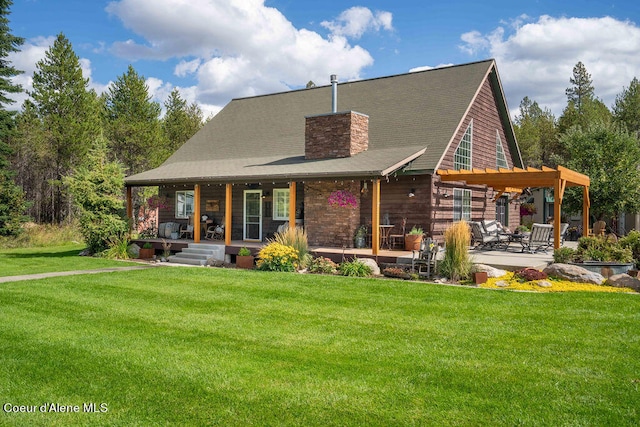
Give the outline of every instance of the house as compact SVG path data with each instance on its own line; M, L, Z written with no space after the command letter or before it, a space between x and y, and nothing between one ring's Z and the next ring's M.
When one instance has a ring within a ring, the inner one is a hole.
M363 225L369 229L373 254L377 253L385 223L394 226L390 233L402 233L401 225L405 217L407 228L418 226L433 238L440 239L447 226L455 220L498 219L510 227L519 224L518 206L487 185L468 185L464 182L443 182L437 174L438 170L487 169L522 167L521 157L514 134L495 60L477 62L386 77L340 83L333 76L331 85L232 100L205 126L159 167L126 178L130 211L132 186L159 186L159 194L169 199L171 208L160 211L160 222L187 222L192 214L196 231L194 239L199 242L202 216L225 226L225 244L230 245L232 240L262 241L284 224L304 224L311 246L353 247L356 230Z

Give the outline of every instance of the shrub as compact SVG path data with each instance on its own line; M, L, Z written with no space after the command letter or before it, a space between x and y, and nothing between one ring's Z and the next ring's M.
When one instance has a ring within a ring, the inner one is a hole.
M515 272L514 275L515 277L524 281L529 281L542 280L548 278L547 274L541 271L531 268L525 268Z
M297 252L300 260L304 258L309 251L308 246L308 241L306 233L302 228L298 227L288 228L282 232L276 232L271 242L276 242L286 246L293 247Z
M640 231L631 230L628 235L622 238L618 242L619 246L623 248L627 248L631 250L632 254L635 264L636 268L640 268Z
M448 278L453 281L457 281L467 279L470 275L471 268L472 264L468 252L468 247L470 244L470 230L468 224L463 220L455 223L445 231L444 237L445 239L445 249L444 258L439 264L439 271L441 275Z
M145 244L144 242L143 249L152 249L153 247L153 246L150 242L146 242Z
M573 262L576 250L568 247L562 247L554 250L553 257L554 263L566 263Z
M633 261L632 250L628 247L623 247L616 242L605 238L593 236L584 236L579 239L578 247L575 256L576 261L591 261L620 262L625 263Z
M338 268L339 273L344 276L357 277L366 277L371 275L372 271L370 267L366 265L361 262L355 257L352 261L346 261L340 264Z
M408 272L401 268L397 267L388 267L382 270L382 274L387 277L391 277L398 278L407 279L411 278L411 276Z
M129 252L129 244L130 242L128 238L125 234L117 236L110 236L108 243L108 247L106 250L102 251L100 255L105 258L112 259L127 259L131 258L131 254ZM150 243L146 243L143 247L149 245L149 249L153 247Z
M308 267L309 272L313 273L328 274L333 274L337 273L338 265L330 259L325 257L313 258Z
M246 247L242 247L238 252L237 256L249 256L251 255L251 251L247 248Z
M295 248L276 242L271 242L262 248L259 253L259 259L257 263L258 269L266 271L281 271L292 272L296 270L299 262L299 257L298 252Z

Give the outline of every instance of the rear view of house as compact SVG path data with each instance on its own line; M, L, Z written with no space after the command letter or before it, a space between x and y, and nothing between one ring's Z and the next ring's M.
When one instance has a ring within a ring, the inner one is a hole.
M520 223L516 207L487 186L473 186L460 182L441 182L435 171L443 169L502 168L523 167L510 120L495 61L485 61L419 72L325 86L233 100L161 166L126 178L127 189L136 186L159 186L160 195L169 199L171 208L160 210L160 222L186 222L193 218L196 242L205 235L202 217L223 226L226 245L233 240L262 241L284 225L304 225L311 246L353 247L355 233L362 225L368 229L374 254L380 243L380 231L388 224L392 233L402 233L401 224L420 227L431 237L439 239L447 226L455 220L497 219L507 225Z

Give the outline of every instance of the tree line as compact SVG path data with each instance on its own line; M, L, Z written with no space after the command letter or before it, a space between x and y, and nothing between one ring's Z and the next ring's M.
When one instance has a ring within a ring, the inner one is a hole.
M0 0L0 186L0 235L14 234L26 217L38 223L63 223L73 220L76 211L66 178L73 176L79 169L86 168L89 159L95 159L95 151L105 150L105 161L118 163L127 175L158 166L204 125L203 111L194 103L188 104L175 88L164 103L164 116L160 104L152 100L144 76L139 75L132 65L101 95L89 87L89 79L84 77L79 59L70 42L63 33L58 34L53 44L37 64L33 76L33 86L19 112L7 109L13 102L8 95L23 92L22 88L11 80L22 73L14 68L8 59L10 53L19 51L24 39L11 34L9 19L11 0Z

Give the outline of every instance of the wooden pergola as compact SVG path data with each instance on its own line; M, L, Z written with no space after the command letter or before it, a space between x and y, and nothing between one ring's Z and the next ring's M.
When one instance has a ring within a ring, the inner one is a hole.
M437 173L442 181L463 181L471 185L487 185L497 191L496 199L506 193L521 193L526 187L545 187L554 189L554 250L560 247L560 240L561 207L564 193L566 187L579 186L583 187L583 209L582 214L584 231L586 232L589 226L589 209L590 205L589 194L590 178L585 175L560 166L555 169L543 166L539 169L530 167L523 169L519 168L507 169L501 168L497 170L491 169L455 170L438 170Z

